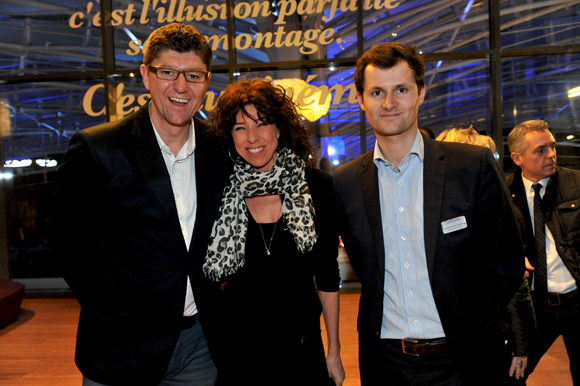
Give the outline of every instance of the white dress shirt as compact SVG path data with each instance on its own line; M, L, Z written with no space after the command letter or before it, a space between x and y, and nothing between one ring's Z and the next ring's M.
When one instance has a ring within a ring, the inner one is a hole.
M569 293L577 288L576 282L560 257L557 251L555 242L551 232L546 223L546 244L547 272L548 292L559 293ZM533 229L534 226L534 198L535 192L531 185L535 184L522 175L522 179L524 184L529 211ZM542 186L540 193L541 197L544 197L546 187L551 177L538 181ZM532 282L532 289L534 289L534 283Z
M196 215L197 205L197 196L195 176L195 136L193 120L192 120L188 139L176 156L163 141L152 123L159 146L169 174L173 191L180 224L187 250L189 250L190 244L192 238ZM197 309L193 295L189 276L188 275L184 312L184 316L191 316L197 314Z

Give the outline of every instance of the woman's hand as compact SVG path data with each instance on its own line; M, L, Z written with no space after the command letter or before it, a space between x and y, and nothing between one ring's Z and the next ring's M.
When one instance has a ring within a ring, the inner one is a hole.
M335 354L329 354L326 359L327 367L329 374L329 376L333 379L336 386L341 386L345 378L345 372L341 361L340 352Z
M523 378L525 373L525 370L527 366L528 357L526 356L524 357L513 357L509 372L509 377L513 376L517 379Z
M339 296L338 291L334 292L330 292L318 291L323 308L323 315L327 331L328 345L328 352L326 360L329 375L334 381L335 385L341 386L345 378L345 374L340 355L339 328Z

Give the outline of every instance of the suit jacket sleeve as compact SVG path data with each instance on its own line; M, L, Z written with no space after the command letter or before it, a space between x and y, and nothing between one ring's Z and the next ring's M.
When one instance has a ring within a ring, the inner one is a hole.
M106 298L112 295L104 293L104 287L100 285L94 274L98 270L97 265L100 246L98 235L102 226L98 212L101 189L101 178L94 150L88 135L81 131L74 134L70 142L68 150L58 171L58 183L53 206L53 227L51 237L51 254L59 264L62 270L63 276L83 306L87 295L98 296L101 302L106 302Z
M319 170L311 169L307 169L307 180L313 199L316 214L314 219L316 231L318 239L312 251L317 288L322 291L327 292L335 292L339 290L340 278L337 259L339 239L336 224L336 220L332 188L332 178L329 174Z
M480 215L491 217L491 221L487 221L486 227L490 233L489 238L490 242L483 247L489 248L490 263L497 274L497 288L499 296L500 305L505 306L511 299L521 283L521 279L524 269L524 259L523 244L515 218L513 204L505 182L504 176L490 151L486 149L483 154L480 193L485 198L481 200L483 207ZM495 194L497 199L490 198L489 194ZM494 225L493 218L497 221ZM485 205L490 205L486 209Z
M530 347L535 337L536 327L536 320L529 286L527 278L523 275L520 287L508 305L505 314L505 321L508 333L507 340L513 339L512 350L515 357L528 356Z

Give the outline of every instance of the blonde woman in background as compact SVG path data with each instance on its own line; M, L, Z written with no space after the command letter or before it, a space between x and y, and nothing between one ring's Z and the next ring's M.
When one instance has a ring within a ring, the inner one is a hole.
M497 152L496 151L496 146L492 138L486 135L482 135L476 130L471 125L469 128L463 129L448 129L439 134L436 139L437 141L465 143L490 148L493 153Z

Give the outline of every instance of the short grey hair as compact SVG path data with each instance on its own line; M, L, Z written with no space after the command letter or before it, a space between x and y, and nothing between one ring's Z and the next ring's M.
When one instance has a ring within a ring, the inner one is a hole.
M526 150L525 146L526 134L529 132L549 132L549 125L547 122L537 119L539 120L533 120L525 121L515 126L511 131L508 136L508 146L510 153L517 153L522 154Z

